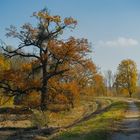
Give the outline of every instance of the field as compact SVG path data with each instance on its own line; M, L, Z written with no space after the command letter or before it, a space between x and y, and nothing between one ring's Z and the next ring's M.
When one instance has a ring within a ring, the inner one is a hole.
M119 120L123 119L125 110L128 108L127 103L123 101L120 101L120 99L112 98L106 98L102 97L104 98L96 98L90 99L87 103L83 100L80 104L70 111L63 111L58 113L50 112L44 112L45 118L46 116L49 120L48 124L48 128L44 128L39 125L46 123L44 119L42 119L42 114L25 114L27 115L18 114L12 115L14 114L1 114L2 117L5 117L5 120L1 120L1 128L0 133L3 138L4 139L8 137L10 139L18 139L19 137L23 139L33 139L37 138L41 140L46 139L57 140L70 139L83 139L87 140L91 138L94 139L99 139L106 138L106 140L113 130L117 129L115 125L116 121L121 121Z

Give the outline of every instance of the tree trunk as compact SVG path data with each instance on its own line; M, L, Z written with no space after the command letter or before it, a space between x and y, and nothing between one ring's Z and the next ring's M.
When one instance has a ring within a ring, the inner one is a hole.
M130 98L132 97L132 92L129 92Z
M46 69L46 65L44 63L43 67L42 71L43 69L42 75L43 79L42 84L41 96L41 100L40 105L42 111L48 108L47 107L46 105L47 103L46 104L47 98L46 100L47 96L47 91L48 93L47 85L48 81L46 77L47 73Z
M41 93L41 101L40 106L42 111L44 111L46 109L47 109L46 103L47 104L46 102L47 98L46 100L47 94L47 88L45 87L43 87Z

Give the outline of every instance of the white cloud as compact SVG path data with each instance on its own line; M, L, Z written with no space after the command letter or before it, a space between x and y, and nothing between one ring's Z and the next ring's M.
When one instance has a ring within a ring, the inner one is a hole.
M126 47L137 46L139 43L136 39L123 37L120 37L115 40L103 41L102 40L98 41L96 45L98 46L105 47Z

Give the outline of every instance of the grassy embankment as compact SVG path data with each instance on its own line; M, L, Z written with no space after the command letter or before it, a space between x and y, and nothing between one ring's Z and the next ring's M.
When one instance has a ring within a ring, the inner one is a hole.
M114 102L109 110L94 117L89 120L79 124L79 125L76 126L58 133L54 136L49 139L54 140L92 140L107 140L109 135L114 128L115 127L115 123L116 121L120 121L124 116L124 113L125 111L128 107L127 103L120 101L116 101L118 102Z
M109 100L105 99L93 99L95 98L92 99L82 100L81 101L78 105L75 106L75 108L70 110L71 111L56 113L51 113L50 116L50 122L49 124L53 126L55 125L59 126L63 127L61 126L66 126L72 123L77 120L77 121L81 119L85 116L87 116L96 111L97 109L106 107L107 106L110 104Z
M24 126L26 129L26 127L39 126L45 125L47 120L48 125L52 127L62 127L67 126L83 118L84 117L89 115L95 111L100 108L103 108L109 104L110 104L110 100L106 99L98 99L91 97L92 98L86 97L88 98L84 97L82 98L81 98L79 103L75 105L75 107L69 111L53 112L49 111L45 112L45 117L40 111L34 110L35 114L35 118L32 114L23 115L24 111L22 114L18 114L18 112L13 115L12 111L13 112L15 112L21 108L23 107L24 108L23 106L16 106L9 102L1 106L1 110L0 114L1 118L5 118L4 121L1 121L0 119L0 126L9 127L19 127L19 128ZM8 112L8 117L6 112L8 111L9 108L12 112L11 112L12 113ZM18 124L22 121L22 125ZM13 118L14 116L14 120Z

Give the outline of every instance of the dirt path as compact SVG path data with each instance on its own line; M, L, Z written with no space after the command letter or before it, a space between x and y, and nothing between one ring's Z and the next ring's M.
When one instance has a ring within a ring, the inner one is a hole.
M111 136L111 140L140 140L140 121L139 116L140 118L140 113L137 107L134 102L135 101L128 101L129 105L129 109L126 113L125 118L122 122L117 124L119 129L119 132L117 132L113 133L112 138Z

